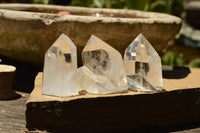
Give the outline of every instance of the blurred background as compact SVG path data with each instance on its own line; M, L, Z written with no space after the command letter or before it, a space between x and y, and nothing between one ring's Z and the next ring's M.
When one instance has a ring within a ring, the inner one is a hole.
M182 18L183 22L182 28L180 32L177 36L167 43L167 47L163 51L161 56L163 65L176 66L183 66L196 67L194 68L200 67L200 0L195 1L189 0L0 0L1 3L22 3L45 4L50 4L67 6L95 7L93 8L105 8L126 9L130 9L146 11L165 13L173 15Z

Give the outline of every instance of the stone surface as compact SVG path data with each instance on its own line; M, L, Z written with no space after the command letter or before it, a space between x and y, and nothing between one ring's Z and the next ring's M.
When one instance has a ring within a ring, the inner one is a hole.
M48 95L61 96L77 95L78 93L77 64L77 54L76 47L73 43L66 35L62 34L56 41L49 49L46 53L45 56L44 68L43 83L42 94Z
M78 58L81 58L81 52L84 46L89 38L92 34L97 36L114 47L116 49L122 54L124 53L124 50L132 40L134 38L140 33L143 33L148 40L152 43L154 48L160 53L166 45L167 41L174 37L179 31L181 26L181 19L170 15L158 13L145 12L132 10L101 9L88 8L74 7L60 6L46 5L37 5L31 4L27 5L23 4L0 4L0 36L0 54L11 58L30 63L37 65L42 65L43 63L45 53L53 42L58 38L61 33L68 35L77 46ZM55 15L60 11L68 11L75 14L79 13L92 14L99 12L107 14L116 14L125 18L92 17L91 16L63 15ZM10 9L8 10L1 10L3 9ZM31 11L29 12L22 12L24 11ZM54 14L47 14L49 13L56 13ZM81 65L81 59L79 63ZM126 14L128 18L126 18Z
M158 90L162 89L162 73L161 60L158 54L155 50L142 34L139 34L135 40L126 48L124 55L124 62L126 69L128 79L129 83L128 82L129 88L136 88L146 90Z
M86 66L83 66L78 69L78 79L79 87L80 89L78 90L85 90L89 93L97 93L95 94L110 92L114 92L118 91L118 88L115 87L113 83L112 83L110 79L109 80L106 76L98 75L97 75L90 71Z
M121 54L119 52L97 37L93 35L92 35L88 41L82 52L82 59L84 66L86 66L88 68L95 74L107 77L110 81L111 82L113 82L114 86L117 88L116 91L120 91L128 89L126 77L126 71L123 62Z
M200 83L199 81L200 69L178 68L164 69L164 77L163 81L164 85L163 88L167 91L161 92L141 92L129 91L121 93L99 94L88 94L69 97L54 97L41 95L42 73L39 73L35 81L35 88L31 94L29 100L27 101L26 120L26 128L30 131L38 129L46 131L57 132L65 130L67 132L129 132L134 132L135 129L142 128L142 129L147 128L148 132L150 127L156 128L172 126L174 130L176 125L199 122L200 120L200 105L199 101L200 97L199 92ZM149 113L146 113L147 109ZM184 124L183 127L187 127Z
M12 88L12 85L16 69L14 66L6 65L0 65L0 100L4 100L16 98L17 96L17 95Z

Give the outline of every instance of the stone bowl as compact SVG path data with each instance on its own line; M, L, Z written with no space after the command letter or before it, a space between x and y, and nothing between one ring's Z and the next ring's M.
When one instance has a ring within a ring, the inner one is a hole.
M179 31L182 23L180 18L166 14L147 12L132 10L103 9L62 6L29 4L0 4L0 54L17 60L37 65L43 65L44 55L47 50L62 33L68 35L77 47L79 64L81 64L81 51L92 34L100 38L118 50L123 55L125 49L135 38L139 33L142 33L159 53L165 48L167 41L173 38ZM68 11L73 15L58 15L58 11Z

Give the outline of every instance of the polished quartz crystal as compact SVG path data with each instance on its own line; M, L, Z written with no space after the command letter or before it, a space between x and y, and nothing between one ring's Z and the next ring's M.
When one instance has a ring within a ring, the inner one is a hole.
M117 89L112 91L120 91L128 89L126 77L126 71L123 62L121 54L116 50L112 47L110 46L100 39L93 35L92 35L86 45L82 52L82 58L84 66L86 66L90 71L96 75L99 75L104 76L112 82L116 88ZM101 92L100 89L99 92ZM89 83L88 86L90 85Z
M78 93L78 88L77 69L77 54L76 47L73 43L66 35L62 34L56 41L48 50L45 55L44 69L43 78L42 94L56 96L64 96L77 95Z
M136 88L144 90L158 90L162 89L162 73L161 60L158 54L155 50L147 40L142 34L139 34L135 40L129 45L125 51L124 58L124 62L126 69L127 75L127 79L129 88Z
M78 78L79 86L80 90L85 90L89 93L94 93L94 94L110 92L116 91L118 90L111 81L112 80L109 80L106 76L98 75L95 74L89 70L86 66L83 66L78 69Z

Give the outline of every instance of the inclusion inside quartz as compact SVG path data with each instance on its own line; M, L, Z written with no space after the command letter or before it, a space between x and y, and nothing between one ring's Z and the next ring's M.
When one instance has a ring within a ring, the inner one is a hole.
M144 90L161 90L162 88L162 77L161 60L158 54L155 50L147 40L142 34L141 34L136 37L136 38L127 48L125 51L124 58L124 62L126 69L127 74L128 84L130 88L136 88Z
M121 54L115 49L97 37L93 35L92 35L88 41L85 47L82 52L82 59L84 67L80 68L78 77L80 75L89 79L84 82L82 80L85 78L79 78L79 86L80 86L90 93L94 93L111 92L127 90L128 89L126 77L126 72ZM88 78L87 73L91 75L93 77L92 79ZM97 91L91 91L90 87L95 88L93 89ZM97 79L99 80L94 80Z
M76 47L73 43L66 35L62 34L48 50L45 55L44 67L43 82L42 90L42 94L54 96L65 96L76 95L78 94L77 65L77 58Z

